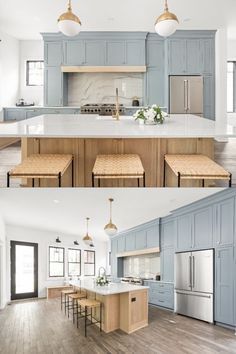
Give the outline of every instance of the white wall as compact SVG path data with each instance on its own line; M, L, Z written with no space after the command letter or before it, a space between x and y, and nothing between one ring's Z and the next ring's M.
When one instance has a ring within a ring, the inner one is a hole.
M227 58L230 62L230 60L235 61L236 59L236 40L228 40L227 56Z
M3 220L0 215L0 309L2 309L5 307L6 303L6 239L5 228L5 224Z
M33 102L37 105L43 105L43 86L26 86L26 60L44 60L43 47L43 40L25 40L20 42L20 85L19 94L20 98L24 98L26 102Z
M2 118L2 107L7 106L11 106L15 104L18 98L19 88L19 40L16 39L0 31L0 40L1 38L0 47L0 121Z
M64 285L64 278L49 278L48 273L48 249L49 245L58 245L61 247L75 247L72 242L75 240L75 236L55 233L51 231L45 231L28 228L20 226L10 225L6 225L7 251L7 268L6 277L8 281L7 284L7 300L10 300L10 240L38 243L38 268L39 266L38 283L39 297L46 297L46 287L56 285ZM98 270L100 266L108 268L108 256L109 246L107 242L95 242L95 248L92 249L96 251L96 275L98 274ZM81 272L83 277L83 250L88 249L78 237L79 244L78 248L82 250L81 254L82 260ZM62 242L61 244L55 243L55 239L59 236Z

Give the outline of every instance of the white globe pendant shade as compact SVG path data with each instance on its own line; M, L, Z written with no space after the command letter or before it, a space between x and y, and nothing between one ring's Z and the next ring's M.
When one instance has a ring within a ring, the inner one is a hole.
M114 236L118 231L117 227L114 223L113 225L112 218L112 204L114 200L111 198L109 198L110 206L110 219L109 223L105 225L104 230L107 235L111 237L112 236Z
M88 223L90 219L87 217L86 220L86 234L83 238L83 242L87 245L89 245L93 244L93 239L88 233Z
M65 35L68 36L73 36L78 35L81 29L81 22L79 18L74 14L73 14L71 6L71 0L69 0L68 7L68 11L64 13L59 17L58 22L58 27L61 32Z
M157 33L158 34L163 37L168 37L175 33L177 29L179 22L177 16L174 14L169 12L168 7L167 0L165 0L165 8L164 13L159 16L156 21L155 26L155 30Z

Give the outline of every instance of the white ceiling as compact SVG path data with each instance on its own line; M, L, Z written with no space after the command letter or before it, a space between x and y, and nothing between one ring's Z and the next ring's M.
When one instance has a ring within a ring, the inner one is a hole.
M176 188L164 189L85 189L28 189L0 189L0 214L7 224L19 225L44 230L52 231L80 236L84 236L86 230L85 223L85 219L88 215L91 219L89 231L95 240L108 240L103 230L104 226L109 220L109 206L108 197L114 197L113 210L113 219L120 231L128 229L156 218L168 215L172 210L218 192L220 190L215 188L207 189L174 189Z
M164 0L78 0L72 0L73 11L79 16L82 22L84 31L147 31L154 32L154 21L163 9ZM40 38L39 32L53 32L57 31L57 17L66 10L67 0L0 0L0 30L10 34L20 39L35 39ZM236 23L235 19L236 9L236 0L169 0L169 5L170 11L175 12L180 21L180 29L216 29L226 26L229 30L229 37L236 37Z

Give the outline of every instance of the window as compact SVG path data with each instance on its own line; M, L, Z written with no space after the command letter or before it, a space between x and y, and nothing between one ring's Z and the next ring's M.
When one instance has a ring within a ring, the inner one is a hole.
M85 250L84 253L84 275L87 276L91 276L95 275L95 251L91 251Z
M236 89L235 91L236 85L236 78L235 74L236 70L236 62L228 62L227 65L227 111L230 112L235 112L236 110Z
M81 274L81 251L77 249L68 249L68 276L80 276Z
M41 86L43 85L44 67L44 62L42 61L27 61L26 64L26 85L29 86Z
M49 277L64 277L64 248L60 247L56 247L50 246L49 249Z

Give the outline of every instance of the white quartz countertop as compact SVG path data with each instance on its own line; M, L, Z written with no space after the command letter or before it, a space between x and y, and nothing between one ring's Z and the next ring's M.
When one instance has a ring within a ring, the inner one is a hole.
M67 114L48 114L12 123L0 124L0 137L28 137L79 138L202 138L221 138L236 137L236 127L228 125L220 125L213 121L193 115L184 114L172 115L166 118L163 125L139 125L132 116L122 116L118 122L111 117L102 117L95 115L91 115L77 114L73 115Z
M76 287L80 287L88 291L94 292L100 295L105 295L103 296L109 295L123 293L129 292L146 289L149 289L149 287L145 286L132 285L124 283L109 283L108 285L102 286L97 286L94 279L88 279L88 280L84 280L70 281L70 284Z

